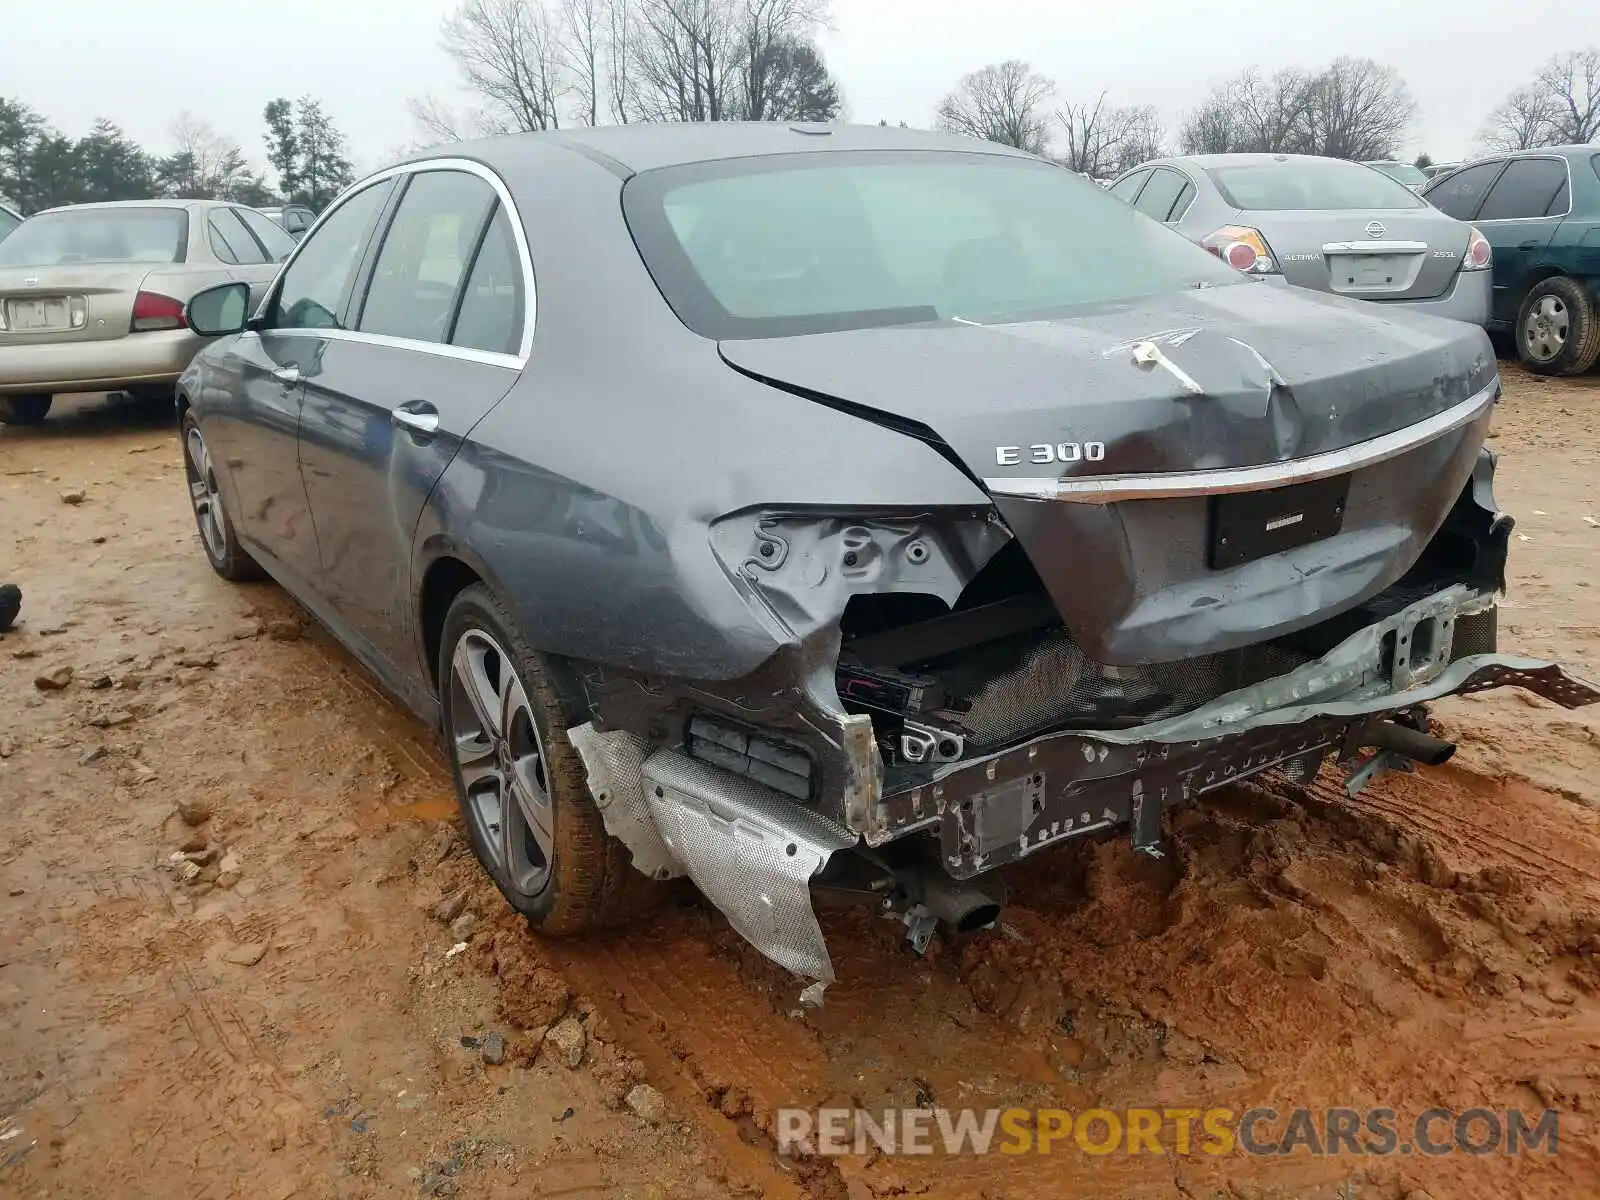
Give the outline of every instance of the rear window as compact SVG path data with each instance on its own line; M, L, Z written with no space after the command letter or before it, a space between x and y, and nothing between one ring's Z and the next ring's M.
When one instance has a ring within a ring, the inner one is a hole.
M24 221L11 236L0 242L0 266L50 266L83 263L135 263L166 264L184 261L188 234L188 217L184 209L151 207L120 209L68 209L40 214Z
M1396 210L1421 208L1425 204L1411 190L1382 172L1360 164L1341 160L1309 158L1209 167L1207 172L1229 204L1243 210Z
M961 318L1020 317L1081 305L1121 301L1187 288L1242 284L1244 278L1186 239L1139 214L1098 185L1045 162L981 154L899 152L786 155L669 167L635 176L624 189L624 211L641 254L668 302L690 328L710 338L770 337Z

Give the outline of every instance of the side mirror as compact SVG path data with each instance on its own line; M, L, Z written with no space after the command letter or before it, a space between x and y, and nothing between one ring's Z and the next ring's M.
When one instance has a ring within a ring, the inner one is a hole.
M195 332L207 337L239 333L247 326L249 305L249 285L241 280L213 286L196 293L186 306L185 316L188 326Z

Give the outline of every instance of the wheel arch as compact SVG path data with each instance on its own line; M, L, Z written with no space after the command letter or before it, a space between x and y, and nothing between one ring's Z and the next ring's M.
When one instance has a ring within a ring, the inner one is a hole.
M500 602L507 613L515 613L516 607L485 566L462 547L453 545L438 549L422 572L417 592L416 624L419 654L424 658L427 680L438 697L442 684L438 671L444 628L449 611L458 596L472 586L481 585ZM545 652L541 655L569 721L576 723L589 719L592 714L580 662L556 653Z

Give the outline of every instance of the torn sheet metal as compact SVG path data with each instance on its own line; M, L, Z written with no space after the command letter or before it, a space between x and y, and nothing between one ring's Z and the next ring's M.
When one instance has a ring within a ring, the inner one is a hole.
M832 964L811 903L810 882L835 852L854 846L857 840L848 830L764 787L667 749L653 753L642 766L647 799L663 840L703 894L726 915L731 925L764 955L793 972L824 983L834 980Z

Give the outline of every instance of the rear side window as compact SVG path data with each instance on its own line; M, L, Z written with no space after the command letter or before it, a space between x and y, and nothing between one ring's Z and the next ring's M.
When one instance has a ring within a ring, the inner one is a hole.
M208 215L208 235L212 250L222 262L232 264L259 264L267 261L262 250L237 216L229 209L215 209Z
M1157 169L1134 204L1135 209L1159 221L1167 221L1174 205L1187 184L1187 180L1181 173L1168 169Z
M1461 169L1439 179L1426 190L1425 199L1446 214L1459 220L1469 220L1474 217L1481 201L1503 166L1503 159Z
M1253 162L1206 168L1225 200L1235 208L1258 211L1316 210L1405 210L1423 207L1423 202L1407 187L1379 171L1349 161L1318 158L1288 158L1283 161Z
M339 328L344 299L374 225L392 189L392 182L385 180L360 191L343 203L303 245L293 261L284 269L271 323L276 328Z
M471 273L467 278L450 342L459 347L511 354L519 353L524 325L523 275L520 258L508 215L503 207L499 206L479 249Z
M283 262L292 252L296 243L282 228L261 213L250 209L239 208L231 210L248 228L265 250L270 262Z
M476 246L498 197L482 178L457 170L418 171L411 179L379 252L358 325L362 332L439 343L447 341L456 298Z
M302 233L309 228L313 220L309 210L293 208L284 210L282 214L282 227L291 234Z
M129 208L79 208L43 213L26 220L0 244L0 266L49 266L88 263L170 264L185 261L188 236L188 213L182 208L150 207Z
M1550 209L1552 202L1568 181L1566 160L1554 158L1524 158L1511 160L1504 172L1494 183L1478 212L1477 219L1486 220L1543 217Z
M1138 171L1123 178L1113 185L1109 190L1111 194L1122 200L1131 203L1139 191L1140 187L1151 173L1147 171Z
M21 222L19 217L15 216L5 209L0 209L0 239L3 239L19 226Z

